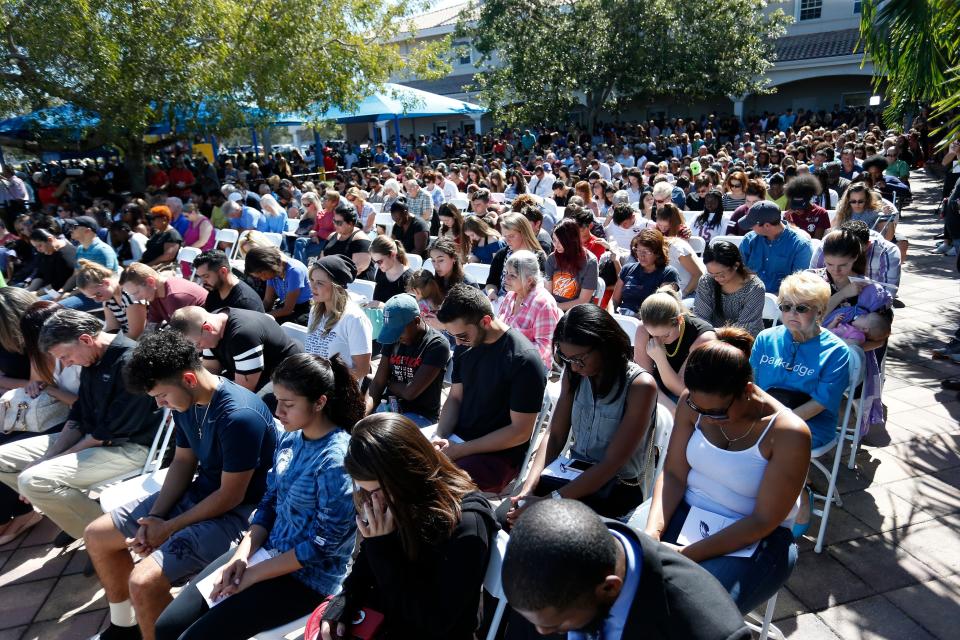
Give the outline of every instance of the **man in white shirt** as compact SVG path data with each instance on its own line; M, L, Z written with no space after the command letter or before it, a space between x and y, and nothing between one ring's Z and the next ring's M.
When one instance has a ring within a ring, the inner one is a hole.
M436 184L443 192L445 202L457 197L459 190L457 185L452 181L445 177L442 171L437 171L437 177Z
M606 158L606 165L609 167L611 175L611 179L615 180L619 178L623 172L623 168L621 164L617 162L612 154L608 154Z
M601 163L598 159L594 158L591 162L590 167L591 171L597 171L601 176L601 178L608 181L611 180L611 168L605 163Z
M529 191L534 194L542 198L546 198L552 196L552 186L556 179L551 170L550 165L544 163L535 167L535 175L531 180L529 184Z

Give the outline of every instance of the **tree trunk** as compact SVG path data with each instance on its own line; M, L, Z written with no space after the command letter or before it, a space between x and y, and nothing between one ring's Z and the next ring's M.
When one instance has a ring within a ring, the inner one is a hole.
M142 139L142 135L133 134L129 139L125 141L124 149L124 164L129 176L130 184L131 193L144 193L146 189L145 164L145 145Z

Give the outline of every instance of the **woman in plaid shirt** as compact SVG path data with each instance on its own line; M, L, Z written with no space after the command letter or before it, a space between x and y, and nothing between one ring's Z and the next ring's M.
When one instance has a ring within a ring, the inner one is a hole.
M563 313L551 293L542 286L542 277L537 256L529 250L519 250L507 258L504 269L506 294L499 308L498 319L505 324L518 330L537 347L545 367L548 372L552 364L552 338L555 327Z

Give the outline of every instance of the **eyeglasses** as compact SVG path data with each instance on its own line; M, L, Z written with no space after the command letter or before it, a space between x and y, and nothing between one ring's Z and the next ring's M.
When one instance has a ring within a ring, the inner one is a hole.
M669 203L669 199L655 199L655 203L659 205L662 205L667 203L668 201Z
M702 409L693 402L688 395L685 401L688 407L693 411L703 417L711 420L722 421L729 419L728 411L736 400L736 397L732 398L730 402L725 409L719 410L710 410Z
M865 204L866 202L866 200L853 200L852 199L848 200L849 205L850 204Z
M740 188L742 187L742 183L738 182L730 182L729 185L732 188Z
M782 303L778 305L779 310L783 313L789 313L793 311L799 314L803 314L807 313L812 310L811 306L804 304L799 304L795 305L790 303Z
M567 356L557 349L555 356L561 363L571 366L574 366L581 369L585 367L585 359L589 354L593 352L593 348L590 348L589 350L577 356Z

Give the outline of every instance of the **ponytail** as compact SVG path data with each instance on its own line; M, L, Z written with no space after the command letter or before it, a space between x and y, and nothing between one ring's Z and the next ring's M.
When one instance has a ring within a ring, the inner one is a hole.
M339 355L334 355L330 360L314 354L300 353L287 357L274 371L271 378L273 383L285 386L297 395L305 397L311 402L315 402L322 396L326 396L327 400L324 411L329 419L338 426L349 432L365 413L365 407L358 384L353 378L348 367Z
M684 373L684 383L688 390L728 397L742 394L748 382L753 382L753 375L750 359L754 338L745 330L738 327L722 327L715 330L718 338L691 350L686 363Z

